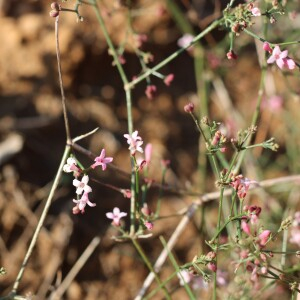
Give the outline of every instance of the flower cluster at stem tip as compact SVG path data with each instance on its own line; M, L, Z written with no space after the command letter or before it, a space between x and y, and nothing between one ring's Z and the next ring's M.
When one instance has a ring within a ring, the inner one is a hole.
M89 195L92 191L92 188L88 184L89 180L89 176L86 174L83 175L80 180L78 179L83 171L78 165L76 159L72 156L67 159L66 163L63 167L63 171L67 173L73 173L74 178L73 183L76 189L77 199L73 199L73 202L77 205L73 209L73 213L76 214L80 213L84 213L86 205L91 207L95 207L97 205L89 200ZM105 149L102 149L101 154L94 159L95 163L90 166L90 168L94 169L98 166L101 166L103 171L105 171L108 164L113 161L113 157L105 157L106 154Z

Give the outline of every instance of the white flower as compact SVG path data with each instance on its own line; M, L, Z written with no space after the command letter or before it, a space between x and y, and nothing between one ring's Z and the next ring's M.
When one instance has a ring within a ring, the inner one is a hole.
M138 131L134 131L131 135L129 134L124 134L124 136L127 140L127 142L129 145L129 149L131 153L131 155L135 155L136 152L139 151L137 152L143 153L143 150L141 146L142 146L143 142L141 137L139 136L138 135Z
M67 173L74 172L74 174L79 174L80 169L77 166L77 162L73 157L69 157L67 160L67 162L63 167L63 171Z
M92 189L88 184L89 179L88 175L84 175L80 181L76 179L73 180L73 185L77 188L76 190L76 194L81 195L83 192L88 193L92 191Z

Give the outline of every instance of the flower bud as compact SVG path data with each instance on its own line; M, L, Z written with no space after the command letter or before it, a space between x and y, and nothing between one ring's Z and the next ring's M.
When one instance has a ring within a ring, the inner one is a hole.
M210 262L210 263L207 264L208 269L212 271L212 272L216 272L217 271L217 267L215 263Z
M228 59L230 60L234 59L232 60L235 60L239 57L233 52L235 51L231 50L226 54Z
M59 15L59 11L55 10L51 10L49 14L51 18L52 17L54 18L57 17Z
M190 102L189 104L188 102L188 104L184 106L184 111L187 113L192 113L194 110L194 104Z
M263 50L264 50L270 53L271 55L273 50L271 49L273 48L271 48L269 43L268 42L264 42L263 45Z
M164 79L164 81L165 85L170 86L170 85L174 78L174 74L170 73L172 74L167 75Z
M144 224L148 230L152 230L154 225L153 224L152 222L146 221Z
M51 5L51 9L54 10L59 11L61 9L60 5L56 2L52 2Z

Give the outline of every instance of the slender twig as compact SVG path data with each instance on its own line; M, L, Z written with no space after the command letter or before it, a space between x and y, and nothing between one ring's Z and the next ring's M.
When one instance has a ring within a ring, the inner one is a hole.
M162 61L154 67L151 69L149 69L144 73L129 83L125 86L125 89L130 89L134 87L135 85L148 77L176 58L183 52L194 44L201 39L207 34L220 25L220 24L223 20L223 18L217 20L212 23L204 30L193 39L191 43L181 48Z
M55 22L55 30L56 50L58 67L59 82L61 93L62 105L66 134L67 143L71 141L71 136L68 118L67 113L66 100L64 92L63 81L62 77L61 64L60 52L59 43L59 16L57 16Z
M162 289L165 295L166 299L171 299L171 298L165 286L163 286L161 281L157 273L152 266L152 265L147 256L144 252L139 243L136 239L132 239L133 244L143 260L147 266L148 268L154 276L158 284L162 286Z
M74 279L75 277L82 268L88 259L92 254L100 242L100 238L98 237L94 237L88 246L76 262L65 278L56 290L52 292L49 298L50 300L61 299L63 295Z
M70 146L66 146L57 172L52 186L43 211L36 228L28 249L24 258L22 265L14 283L11 293L12 296L16 295L17 290L28 262L32 254L34 248L36 244L38 236L43 225L49 209L55 192L57 188L62 174L62 170L70 151Z
M119 60L117 52L113 44L98 6L95 0L90 0L90 2L93 7L98 21L107 43L109 47L111 53L114 59L114 62L117 68L125 88L128 85L128 80L124 69ZM136 194L135 192L136 182L134 166L134 161L131 156L131 188L130 223L130 230L131 236L134 236L135 230L135 223L136 215L135 217L136 201ZM131 90L125 89L126 95L127 115L128 131L131 135L133 131L132 108Z

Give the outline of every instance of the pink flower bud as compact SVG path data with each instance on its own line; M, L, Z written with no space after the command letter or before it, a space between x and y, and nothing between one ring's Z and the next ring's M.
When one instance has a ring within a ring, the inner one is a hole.
M168 168L170 165L171 161L166 159L167 160L161 160L161 163L164 168Z
M262 274L266 275L268 273L268 269L265 267L263 267L260 269L261 273Z
M60 5L56 2L52 2L51 5L51 9L54 10L59 11L61 9Z
M217 271L217 267L215 263L211 262L207 264L208 269L212 271L212 272L216 272Z
M251 235L250 225L246 222L244 221L241 222L241 227L244 232L248 235Z
M170 73L172 74L167 75L164 79L164 83L168 86L170 86L170 85L174 78L174 74Z
M264 50L270 53L271 54L272 54L272 50L273 51L268 42L264 42L263 45L263 50Z
M144 203L143 208L142 207L141 212L146 216L150 216L152 213L151 209L150 209L146 203Z
M213 146L217 146L219 142L221 137L221 133L220 131L216 131L216 132L213 138L212 143Z
M72 209L72 213L74 214L76 214L80 213L80 210L77 204L76 207L75 205Z
M231 59L236 60L238 57L233 50L231 50L227 53L227 57L229 60L233 60Z
M54 18L57 17L59 15L59 11L55 10L51 10L49 14L51 18L52 17Z
M154 95L157 90L156 86L154 85L148 85L145 91L145 93L148 99L151 100L153 99Z
M131 197L131 191L128 189L121 189L121 193L122 193L124 197L130 199Z
M152 230L154 226L152 225L154 224L148 221L147 220L144 224L148 230Z
M244 259L248 258L249 252L249 250L242 250L240 253L240 258L243 259Z
M268 241L269 238L271 234L271 231L269 230L265 230L258 236L259 238L259 242L260 246L264 247Z
M206 258L210 260L214 260L212 259L216 258L216 253L213 251L211 251L207 253Z
M188 102L188 104L184 106L184 111L187 113L192 113L194 110L194 104L190 102L189 104Z
M255 7L251 10L252 15L255 16L261 16L261 12L259 8Z

